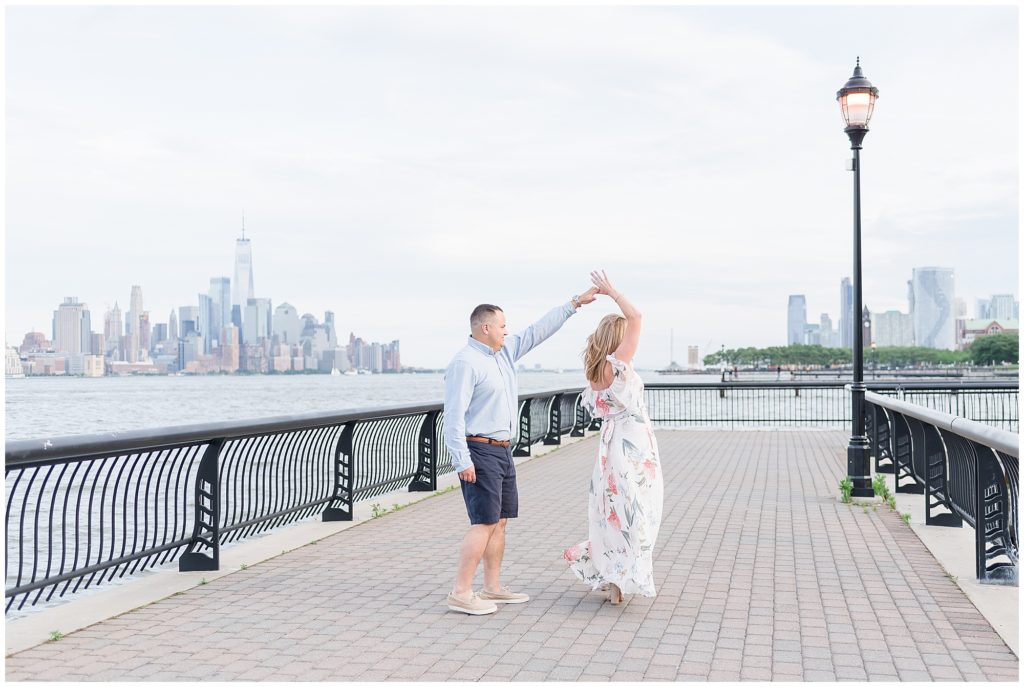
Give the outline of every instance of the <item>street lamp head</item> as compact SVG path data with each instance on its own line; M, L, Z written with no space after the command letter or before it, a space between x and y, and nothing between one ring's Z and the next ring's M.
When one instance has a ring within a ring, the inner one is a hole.
M837 97L846 126L846 131L856 147L860 148L860 143L867 131L879 91L864 76L860 66L858 56L856 66L852 76L837 93Z

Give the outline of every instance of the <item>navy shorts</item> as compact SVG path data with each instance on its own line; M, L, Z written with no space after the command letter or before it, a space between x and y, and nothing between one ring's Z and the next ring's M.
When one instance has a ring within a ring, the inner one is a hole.
M516 518L518 514L518 496L515 465L513 461L511 448L471 441L467 443L476 474L476 483L470 483L460 479L462 492L471 524L494 524L505 518Z

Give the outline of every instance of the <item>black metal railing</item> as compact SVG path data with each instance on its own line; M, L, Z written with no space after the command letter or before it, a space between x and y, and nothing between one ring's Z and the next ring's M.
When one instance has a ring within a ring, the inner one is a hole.
M436 490L438 476L452 471L451 459L442 442L442 404L434 404L334 413L308 414L253 421L196 425L153 431L6 442L6 611L47 601L178 559L180 570L216 570L222 546L319 513L325 521L352 519L353 504L396 489ZM580 406L579 388L522 396L517 452L528 454L533 443L557 444L565 434L582 435L591 419Z
M775 426L802 427L848 427L850 423L850 397L841 382L715 382L690 384L648 383L645 390L645 399L652 422L662 428L681 428L695 426L721 426L731 428Z
M894 473L896 492L925 494L925 525L960 527L965 520L975 529L976 574L980 582L1017 585L1018 576L1018 492L1019 436L1008 431L869 391L866 395L867 430L874 458L875 473Z
M435 491L438 476L452 472L451 460L442 442L442 404L434 404L334 413L308 414L245 422L220 423L107 435L6 442L7 539L6 586L7 610L37 604L178 559L180 570L216 570L221 546L315 514L326 520L351 520L353 504L396 489ZM652 421L659 428L718 426L732 428L775 426L849 428L850 403L844 385L835 382L717 383L705 384L648 383L645 398ZM601 425L582 408L579 388L521 395L514 455L526 456L536 444L559 444L565 435L578 436ZM968 412L999 407L998 417L1017 426L1016 390L1002 387L1003 401L962 405ZM986 388L946 387L945 394L987 393ZM893 394L911 394L911 383L878 390Z
M868 390L951 415L981 422L995 427L1014 432L1019 432L1019 383L1015 381L1000 381L966 382L911 382L889 383L867 382Z
M851 407L849 393L844 382L791 381L781 382L736 381L686 384L653 382L646 384L645 398L652 422L660 428L713 427L737 428L778 427L808 427L850 429ZM1019 423L1017 382L1009 381L983 382L870 382L867 389L1006 429L1017 431Z

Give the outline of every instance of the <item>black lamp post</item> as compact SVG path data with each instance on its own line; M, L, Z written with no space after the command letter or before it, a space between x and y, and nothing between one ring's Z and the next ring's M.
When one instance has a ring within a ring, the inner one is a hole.
M853 156L854 190L854 268L853 272L854 302L852 311L859 321L863 311L861 261L860 163L860 151L879 91L864 77L858 58L853 75L836 95L846 124L845 131L850 139ZM848 447L848 475L853 485L852 496L873 497L874 493L870 478L869 449L865 426L865 386L863 380L863 327L854 327L852 403L852 434Z

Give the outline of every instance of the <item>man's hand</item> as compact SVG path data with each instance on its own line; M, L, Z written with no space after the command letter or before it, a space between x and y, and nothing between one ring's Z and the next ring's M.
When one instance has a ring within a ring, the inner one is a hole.
M475 466L471 466L468 468L458 473L460 479L469 483L475 483L476 481Z
M578 299L581 305L592 303L596 300L596 296L599 290L596 286L593 286L578 296Z
M617 291L612 285L605 272L602 270L591 272L591 279L595 286L597 293L609 296L615 301L619 295Z

